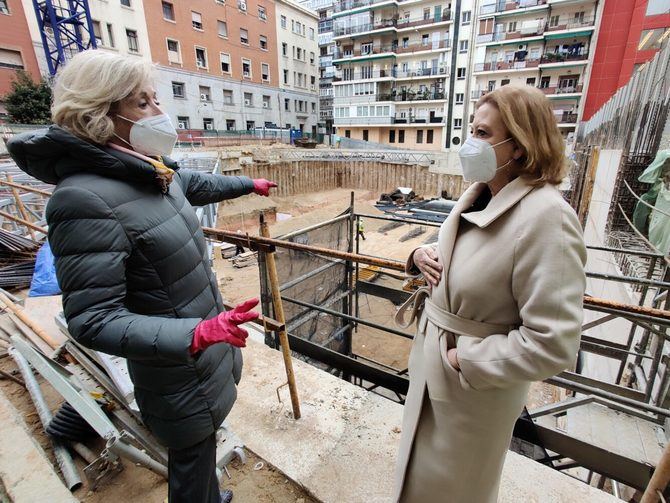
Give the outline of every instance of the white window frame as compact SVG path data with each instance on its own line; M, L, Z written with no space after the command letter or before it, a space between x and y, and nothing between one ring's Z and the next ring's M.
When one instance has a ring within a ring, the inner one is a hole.
M250 59L242 57L241 59L242 63L242 75L244 79L252 79L253 77L252 62ZM244 75L244 67L245 63L248 63L249 69L248 75Z
M260 5L258 7L258 18L263 21L267 21L267 11L265 7Z
M217 32L219 37L221 38L228 39L228 31L227 22L222 20L217 20ZM225 29L225 35L221 33L221 27L222 25Z
M204 27L202 20L202 14L196 11L191 11L192 24L192 28L197 31L204 31L203 27ZM196 27L196 23L200 25L200 27ZM196 17L199 17L199 21L196 20Z
M269 83L271 79L270 72L270 67L269 63L265 63L261 62L261 78L262 82ZM267 67L267 72L266 74L267 78L263 78L263 73L264 75L263 68L264 66Z
M240 43L243 45L248 46L250 45L249 40L249 32L247 28L241 28L240 26L239 30L240 38ZM246 42L243 42L242 39L242 33L243 31L246 32Z
M221 72L228 75L232 74L232 61L231 57L229 53L220 52L220 64ZM224 62L222 59L223 55L224 56L228 58L228 64L229 70L227 71L223 70L223 66L222 66Z
M209 59L207 54L207 50L205 47L199 46L195 45L197 46L194 46L194 52L196 64L197 69L203 69L208 70L209 68ZM205 66L201 66L198 61L197 54L197 50L199 49L203 51L204 51L205 62Z
M183 61L181 51L181 45L179 41L179 40L174 39L167 37L166 38L166 48L168 55L168 62L171 64L183 65ZM170 58L170 54L175 52L169 49L169 42L174 42L178 45L177 46L178 61L172 61Z
M268 37L265 35L259 35L259 45L260 49L264 51L268 51L269 50L268 41ZM265 39L265 49L263 46L263 39Z

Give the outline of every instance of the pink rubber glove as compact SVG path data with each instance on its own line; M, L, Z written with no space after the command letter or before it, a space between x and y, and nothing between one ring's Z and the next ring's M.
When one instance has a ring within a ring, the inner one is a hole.
M196 326L190 350L192 355L204 350L214 344L224 342L232 345L236 347L245 347L248 334L246 330L238 326L239 325L259 318L259 313L250 310L259 303L259 299L255 298L238 305L232 310L221 313L216 317L208 320L204 320Z
M263 196L268 197L270 193L270 188L276 188L278 185L274 181L270 181L265 179L253 179L254 189L254 193Z

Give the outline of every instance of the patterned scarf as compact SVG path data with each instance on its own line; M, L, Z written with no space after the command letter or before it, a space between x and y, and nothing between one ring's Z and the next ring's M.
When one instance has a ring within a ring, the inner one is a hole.
M135 157L149 163L154 169L154 180L161 191L162 194L167 194L169 190L169 186L172 181L175 172L164 164L161 157L155 159L144 155L135 151L113 143L108 143L107 146Z

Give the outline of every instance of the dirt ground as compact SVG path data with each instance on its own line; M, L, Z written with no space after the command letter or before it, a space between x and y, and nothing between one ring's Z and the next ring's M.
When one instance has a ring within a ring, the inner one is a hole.
M275 237L334 218L349 206L351 191L343 189L291 197L262 198L254 196L231 201L221 206L218 217L220 227L253 235L258 233L258 211L276 212L290 218L269 223L271 236ZM388 231L381 229L387 222L369 218L364 220L366 240L360 240L360 253L399 260L404 262L411 251L422 244L436 232L436 228L423 226L424 233L400 243L401 237L420 226L407 225ZM355 353L399 370L406 369L412 340L359 325L352 342ZM215 253L214 266L217 273L222 294L229 302L236 303L261 295L257 265L236 269L229 260L221 258L220 253ZM393 319L396 309L390 301L369 295L361 295L359 299L360 317L371 322L394 327ZM527 406L533 408L559 400L558 388L542 383L532 383ZM355 212L360 214L383 215L374 205L378 195L367 191L354 191L354 201ZM386 277L376 280L394 288L401 288L401 281Z
M318 501L311 497L299 486L285 477L272 466L247 450L247 463L242 465L236 458L228 467L231 479L224 476L221 486L234 491L234 503L314 503ZM162 503L167 501L167 482L159 476L145 469L123 461L124 469L112 479L104 483L93 492L88 489L83 473L84 463L76 456L75 461L80 470L80 474L84 483L83 487L74 492L74 496L86 503L131 502L154 503ZM19 384L5 378L0 378L0 389L23 416L30 432L46 453L53 465L56 466L50 442L43 430L41 423L28 394ZM38 375L37 377L46 401L50 408L55 411L61 402L61 398L48 383L44 383ZM21 378L14 361L8 357L0 359L0 369ZM88 445L98 454L103 447L101 441L94 445ZM5 503L3 490L0 486L0 503Z

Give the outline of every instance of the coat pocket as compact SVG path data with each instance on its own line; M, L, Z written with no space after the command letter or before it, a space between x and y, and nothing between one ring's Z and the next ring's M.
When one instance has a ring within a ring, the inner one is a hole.
M455 386L459 386L458 381L459 380L458 373L454 368L445 363L447 347L446 342L447 332L428 322L426 329L426 336L423 349L423 369L425 373L427 390L431 400L443 401L450 400L453 396Z

